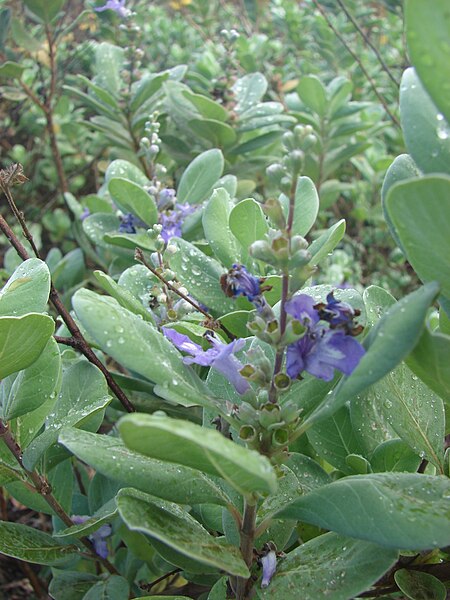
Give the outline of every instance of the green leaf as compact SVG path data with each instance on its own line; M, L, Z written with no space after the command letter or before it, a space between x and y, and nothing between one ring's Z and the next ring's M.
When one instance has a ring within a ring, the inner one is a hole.
M442 114L438 110L423 87L414 70L410 67L403 75L400 90L400 107L402 128L407 149L412 158L421 171L425 173L434 173L441 172L450 174L450 129Z
M204 209L203 213L202 222L205 236L212 250L219 261L228 269L236 262L240 262L240 249L232 232L228 224L230 213L234 204L231 200L227 191L223 188L219 188L214 191Z
M442 400L423 384L406 366L402 364L380 381L376 383L374 387L375 395L385 418L397 435L407 443L421 458L425 458L436 466L439 471L443 473L443 449L442 440L445 434L445 415Z
M304 104L310 109L321 117L325 115L327 108L327 98L325 89L319 78L313 75L305 76L301 78L297 88L298 95Z
M229 116L228 112L223 106L203 95L194 93L189 90L183 90L182 95L191 102L201 114L204 119L212 119L218 121L226 121Z
M288 505L299 495L304 492L295 473L290 468L285 465L279 466L278 488L277 493L267 497L259 507L257 513L257 526L264 520L270 519L284 507Z
M12 373L19 371L30 366L41 354L54 331L54 322L52 318L48 316L34 313L30 313L20 317L0 317L0 379L3 379Z
M429 10L425 3L420 0L406 0L405 5L406 36L411 60L428 93L450 124L450 47L448 41L450 37L450 17L446 0L434 0L433 5L433 10Z
M446 477L404 473L383 473L381 474L357 475L341 479L298 498L291 506L283 510L278 516L285 518L294 518L359 539L364 539L387 547L417 550L444 547L450 543L450 531L447 525L450 517L450 482Z
M419 456L412 451L410 447L403 440L397 439L391 439L382 443L376 448L371 457L370 462L373 472L400 471L404 471L416 473L421 461Z
M224 159L220 150L216 149L211 149L199 155L188 165L181 178L178 186L177 195L178 202L183 203L199 204L208 198L217 180L221 177L224 166Z
M373 473L383 473L386 471L407 471L410 473L416 473L422 459L402 440L396 439L392 439L382 443L377 447L370 458Z
M11 8L4 8L0 10L0 47L4 47L7 38L10 30L11 18Z
M299 546L280 561L277 571L268 588L264 590L257 588L257 598L264 600L293 600L299 597L300 589L302 600L346 600L357 597L360 593L367 590L387 571L394 565L397 559L397 552L370 543L340 536L330 532Z
M366 337L363 344L367 352L351 375L342 379L331 395L327 397L325 401L307 420L308 424L329 416L348 401L359 394L387 374L410 353L420 338L428 308L436 296L439 289L437 284L432 282L407 295L389 309Z
M49 535L31 527L17 523L0 521L0 553L28 562L49 565L57 564L75 556L78 552L78 548L73 545L62 545Z
M265 235L268 231L268 226L267 221L259 203L252 198L247 198L235 205L231 211L229 217L229 226L231 231L246 251L252 243L258 240L264 239Z
M46 263L36 258L32 258L25 261L16 269L3 288L0 293L0 315L8 316L6 315L20 316L30 312L43 312L46 310L50 291L50 273Z
M189 468L150 458L127 448L120 439L108 436L90 433L76 429L64 429L59 436L59 441L82 461L88 464L98 472L126 486L132 486L158 497L182 504L210 503L223 505L227 504L228 499L217 485L202 472Z
M125 213L131 213L143 221L149 227L153 226L158 220L158 210L154 199L139 185L133 182L123 178L115 178L109 178L108 189L112 198L118 207Z
M133 489L125 488L118 493L117 503L121 517L130 529L137 531L141 531L173 548L177 551L204 564L217 567L228 573L242 577L249 577L249 571L237 547L220 543L213 537L185 510L175 504L160 500L155 503L155 498Z
M105 182L109 185L110 180L116 178L126 179L140 186L148 186L150 182L143 172L136 166L128 161L121 159L117 159L111 162L106 171L105 176Z
M344 236L346 228L346 223L344 218L333 225L312 242L308 249L311 255L310 265L317 265L327 256L332 252Z
M7 61L0 65L0 79L20 79L25 68L25 67L15 62Z
M233 145L237 138L237 135L234 129L227 124L213 119L207 119L203 118L201 119L192 119L188 121L188 125L195 133L211 142L214 146L224 148Z
M206 255L192 244L180 238L172 238L171 244L177 247L178 251L170 257L170 268L176 273L177 277L189 291L192 296L198 301L204 304L214 314L221 315L235 310L236 306L232 300L226 297L221 288L220 283L220 277L225 272L225 268L217 261Z
M310 231L316 220L319 207L319 198L313 181L308 177L298 177L295 196L294 219L292 229L292 234L295 235L305 236ZM289 199L285 196L282 198L286 215L288 215L289 205Z
M348 408L344 405L327 419L313 425L308 431L308 438L311 444L319 456L336 468L346 474L354 474L353 468L349 467L346 461L347 456L351 454L361 454L362 450L355 432L353 430Z
M114 233L118 231L120 224L120 220L116 215L108 213L97 213L89 216L83 220L82 225L84 231L89 240L99 247L111 249L111 246L104 239L105 235L110 232Z
M141 318L122 307L114 299L96 294L88 290L79 290L73 297L72 302L76 315L84 327L106 353L125 367L145 377L159 385L155 392L165 398L169 395L172 400L185 406L192 406L198 404L211 405L206 387L194 371L183 363L181 355L162 333ZM139 352L135 351L139 346Z
M169 77L169 72L152 75L145 75L139 82L135 89L130 101L130 108L133 113L140 109L145 102L159 90L161 89L162 85Z
M283 130L277 130L275 131L269 131L261 135L257 135L251 139L246 141L231 149L228 153L229 155L236 156L252 152L261 148L267 146L271 144L280 138L283 133Z
M1 382L3 416L7 421L30 412L39 407L52 396L56 398L56 392L61 372L61 359L58 345L54 339L50 338L38 359L26 369L21 371L6 378Z
M93 274L96 279L103 289L114 298L116 299L119 304L131 312L142 317L144 320L154 324L154 319L152 313L148 310L146 310L141 302L135 298L135 296L123 286L115 282L112 278L101 271L97 270Z
M49 593L54 600L78 600L83 599L86 594L98 580L99 578L89 573L76 572L72 571L64 571L60 570L52 579L49 585Z
M266 92L268 84L266 78L260 73L256 72L244 76L236 81L232 88L236 105L234 109L238 114L242 113L258 104Z
M387 210L405 251L407 258L422 281L437 281L441 286L441 290L444 296L450 297L450 265L442 257L450 256L450 238L447 225L450 219L450 177L427 176L420 179L408 181L396 185L389 191L386 203Z
M112 499L104 505L83 523L66 528L55 533L54 536L58 538L73 537L79 538L87 536L100 528L102 524L110 522L116 517L118 511L117 510L115 499Z
M386 206L386 199L389 191L393 185L402 181L415 178L420 176L420 172L410 155L406 154L402 154L397 156L387 171L383 183L381 193L383 214L391 234L399 247L401 248L401 242L389 216Z
M121 72L124 58L124 49L106 42L102 42L95 47L95 83L101 87L105 88L114 96L118 94L122 83L120 72Z
M135 250L136 246L142 249L142 250L153 251L155 250L155 242L151 239L147 233L126 234L116 233L106 233L102 236L106 246L110 245L131 250ZM90 219L93 217L87 217ZM98 215L93 215L94 217Z
M408 367L425 383L448 404L450 404L450 336L437 332L433 332L426 326L418 343L406 360Z
M130 587L128 581L123 577L115 575L109 575L106 579L97 583L87 592L83 598L83 600L123 600L129 597L130 591Z
M119 420L119 431L127 447L150 457L191 467L221 477L241 493L248 494L259 492L271 493L276 491L277 487L276 475L267 458L253 451L240 446L227 439L215 430L203 428L193 423L155 415L128 415Z
M380 395L376 390L376 384L362 393L351 399L350 406L350 413L353 430L360 444L364 451L364 456L370 456L373 451L381 444L397 437L393 429L389 424L383 411Z
M408 599L415 600L446 600L447 596L447 588L442 582L431 574L424 572L405 569L397 569L394 574L395 582L401 591L405 594Z
M62 9L65 3L65 0L23 0L23 2L28 9L42 21L47 24L51 22L57 15Z
M217 581L211 589L208 595L207 600L226 600L227 596L227 577L222 577Z
M321 466L316 461L305 455L293 452L290 454L286 464L295 474L304 493L307 493L331 482L331 478Z
M100 370L90 363L83 360L74 364L64 371L60 396L52 412L47 418L45 431L38 436L28 447L24 454L24 462L28 468L32 469L42 454L53 444L57 442L59 431L65 426L74 426L81 427L88 424L90 419L99 413L102 415L104 410L111 400L104 377ZM101 424L96 422L96 429Z

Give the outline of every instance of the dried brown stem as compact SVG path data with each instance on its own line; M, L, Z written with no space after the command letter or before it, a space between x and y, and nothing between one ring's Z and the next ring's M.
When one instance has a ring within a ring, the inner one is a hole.
M378 89L375 82L368 72L357 54L353 51L333 24L326 11L321 5L318 0L312 0L314 4L324 18L330 28L346 49L356 62L365 76L378 99L384 108L389 117L396 126L400 128L400 123L397 118L390 109L385 99Z
M76 348L93 364L98 367L103 374L111 391L115 394L127 412L135 412L135 409L121 388L114 380L110 373L93 351L88 344L74 320L62 302L57 291L52 282L50 292L50 300L58 313L61 317L72 335L73 341L72 346ZM11 229L1 214L0 216L0 228L22 259L26 260L30 258L28 252ZM20 212L21 219L19 219L22 229L24 222L23 216Z
M11 453L24 472L32 483L34 488L42 497L52 510L61 520L67 527L72 527L74 523L64 509L53 495L51 486L45 477L41 476L36 470L29 470L24 466L22 458L22 450L11 433L8 426L0 418L0 436ZM96 561L101 563L111 574L119 574L114 566L107 560L97 555L92 544L88 538L80 538L80 542L86 547L89 553Z
M347 8L342 0L336 0L338 4L347 17L353 25L366 44L373 52L376 56L379 62L381 67L396 86L400 84L399 83L394 76L378 50L372 43L369 38L361 28L356 20Z

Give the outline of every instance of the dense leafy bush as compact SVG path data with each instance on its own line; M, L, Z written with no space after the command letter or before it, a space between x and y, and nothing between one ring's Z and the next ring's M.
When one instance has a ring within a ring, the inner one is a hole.
M0 554L41 567L23 567L37 597L71 600L146 598L259 599L446 598L450 548L450 476L446 410L450 397L450 164L449 15L445 0L435 0L432 13L422 0L406 0L403 13L398 2L373 3L278 0L242 3L189 0L153 3L110 0L103 6L52 0L4 1L0 16L4 169L0 173L3 203L0 219L5 245L0 311L0 479L1 489ZM404 23L412 67L406 61L402 38ZM29 515L42 515L36 527Z

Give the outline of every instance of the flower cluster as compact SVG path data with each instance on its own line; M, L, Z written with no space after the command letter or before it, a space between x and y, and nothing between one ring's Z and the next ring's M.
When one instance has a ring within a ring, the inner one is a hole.
M187 203L182 204L175 204L174 209L160 213L159 221L163 228L162 227L161 235L166 243L173 237L180 237L182 232L182 226L186 217L195 211L196 207Z
M212 332L207 332L205 336L212 347L204 351L200 345L192 342L188 336L180 333L172 329L163 327L162 330L164 334L178 349L191 355L183 358L184 364L190 364L194 363L199 365L212 367L223 375L232 383L239 394L244 394L250 387L248 381L238 372L244 367L234 355L234 353L242 349L245 344L245 339L237 339L228 344L224 344L217 339Z
M335 368L347 375L351 374L366 351L354 337L363 329L355 324L354 319L359 313L353 310L349 304L337 301L331 292L327 297L327 303L316 304L313 298L304 294L297 295L286 303L286 311L306 327L306 331L302 338L287 347L287 374L292 378L297 378L304 370L316 377L328 381L332 381Z
M142 220L135 216L131 213L126 213L122 218L121 222L119 226L119 233L135 234L137 227L143 228L147 228L147 226Z
M272 287L262 285L266 278L259 278L254 276L247 270L245 266L238 264L233 264L232 268L225 274L221 277L220 281L222 289L228 297L237 297L241 295L245 297L254 304L257 309L262 309L266 302L262 294L265 291L269 291Z

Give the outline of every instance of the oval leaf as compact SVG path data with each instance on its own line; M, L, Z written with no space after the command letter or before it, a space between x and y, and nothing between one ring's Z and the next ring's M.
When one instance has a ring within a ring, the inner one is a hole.
M227 439L217 431L203 428L193 423L154 415L126 415L119 422L119 431L127 447L150 457L191 467L223 478L243 495L258 491L268 493L276 492L277 487L277 479L274 471L267 458L254 451L242 447Z
M116 499L120 515L129 528L135 531L141 531L168 545L183 554L202 563L215 566L231 574L242 577L249 577L249 571L237 547L220 543L212 536L185 510L175 504L155 499L148 495L133 489L126 488L120 491Z
M298 498L292 505L279 513L279 517L294 518L359 539L364 539L388 547L415 550L443 547L450 545L450 531L448 524L450 517L450 482L448 478L405 473L385 473L381 474L358 475L341 479Z

